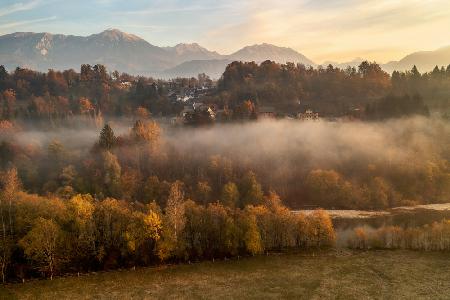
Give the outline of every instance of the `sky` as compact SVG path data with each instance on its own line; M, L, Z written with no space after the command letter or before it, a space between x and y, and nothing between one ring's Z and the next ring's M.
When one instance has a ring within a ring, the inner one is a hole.
M112 28L137 35L157 46L172 46L181 42L189 43L196 42L205 47L223 54L229 54L247 45L259 44L264 42L292 48L300 52L317 63L326 61L345 62L358 57L383 63L393 60L398 60L409 53L422 50L431 50L450 45L450 0L247 0L126 0L0 0L0 35L20 31L45 32L79 35L88 35Z

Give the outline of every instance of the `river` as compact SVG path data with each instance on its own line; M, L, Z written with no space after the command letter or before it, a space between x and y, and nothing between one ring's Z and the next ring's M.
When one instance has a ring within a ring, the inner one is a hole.
M337 246L345 246L349 238L352 234L355 228L362 227L368 232L372 231L385 226L398 226L406 228L421 226L446 219L450 219L450 203L445 203L441 204L431 204L406 207L397 207L382 211L345 210L326 210L331 216L336 233L337 238L336 242ZM307 215L314 210L297 210L293 213L303 213Z

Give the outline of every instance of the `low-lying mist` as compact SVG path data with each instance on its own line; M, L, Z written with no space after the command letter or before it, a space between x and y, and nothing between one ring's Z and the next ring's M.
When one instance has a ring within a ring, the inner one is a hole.
M134 150L134 144L127 137L133 124L131 120L116 119L108 121L117 136L125 137L112 151L116 156L125 181L135 178L133 191L128 193L128 199L139 198L139 186L144 185L148 176L157 176L161 181L170 182L183 180L190 197L198 197L198 186L210 185L209 202L219 199L224 184L231 181L239 184L250 171L254 173L264 192L275 190L289 206L296 208L311 204L329 208L355 208L378 209L395 206L450 201L450 121L436 118L414 117L380 122L302 122L290 120L267 120L255 122L222 124L206 127L172 127L160 121L161 133L157 158L150 153L143 156ZM59 141L70 155L70 161L59 162L53 169L53 180L42 178L38 185L33 184L33 190L42 191L60 181L61 168L70 164L74 165L80 180L93 174L102 174L104 166L93 153L89 153L98 140L101 127L85 126L77 129L33 130L19 130L3 137L30 149L29 145L35 145L41 154L28 154L31 164L40 164L36 172L46 164L51 170L53 161L46 153L46 148L51 141ZM86 169L85 159L92 159L98 163ZM91 192L90 183L85 183L81 192ZM44 162L32 162L43 158ZM31 175L34 171L22 171ZM32 183L36 179L28 179Z
M412 157L416 160L438 155L445 159L450 158L450 121L421 117L414 118L396 119L383 122L301 122L289 120L269 120L254 122L226 124L207 127L182 127L174 128L161 123L163 143L185 153L218 154L231 155L233 159L269 159L281 162L300 155L307 159L303 164L333 165L352 160L365 159L395 163L407 161ZM50 130L22 130L14 134L14 139L24 145L32 144L44 147L55 139L69 149L88 148L98 139L101 127L87 126L78 129L62 128ZM133 124L130 120L115 119L108 121L117 136L127 134Z
M273 162L293 168L300 168L309 165L326 168L363 160L371 162L395 164L407 163L413 160L418 162L437 157L448 160L450 156L450 123L446 121L417 117L413 118L393 120L381 123L347 122L329 122L325 121L317 122L277 121L264 121L242 124L235 124L201 128L180 129L175 131L168 129L164 137L167 143L182 152L193 154L197 153L213 155L218 154L226 155L231 158L243 161L258 161L263 164Z

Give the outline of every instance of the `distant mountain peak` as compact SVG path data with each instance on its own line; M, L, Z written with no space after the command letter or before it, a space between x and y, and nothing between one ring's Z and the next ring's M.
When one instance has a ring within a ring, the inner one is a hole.
M2 63L9 69L13 69L19 66L44 71L51 69L77 69L82 64L103 64L110 70L116 70L138 75L165 76L169 74L175 76L182 74L196 74L204 72L218 78L225 69L226 65L234 60L259 62L270 60L281 63L290 62L314 65L309 59L292 49L265 43L248 46L231 55L222 55L214 51L209 50L196 43L180 43L172 47L160 47L152 45L143 39L135 35L123 32L119 29L111 28L98 33L87 36L83 36L43 33L19 32L0 36L0 56Z
M348 67L355 68L356 68L366 59L364 59L360 57L356 57L356 58L346 62L327 61L326 61L322 63L322 66L326 66L331 65L338 68L345 69Z
M143 40L139 37L135 35L123 32L117 29L111 28L109 28L98 34L91 35L91 37L101 37L105 39L107 39L111 41L139 41Z
M201 51L206 50L206 51L208 50L202 47L197 43L180 43L176 45L173 48L175 51L181 53L179 52L194 51Z
M175 47L175 48L180 47L189 47L202 48L204 47L201 47L198 43L194 42L192 43L178 43Z
M246 61L252 61L261 62L266 60L270 60L275 61L281 63L292 62L297 63L301 63L307 65L315 65L312 61L300 53L291 48L286 47L282 47L267 43L263 43L261 44L255 44L243 48L228 56L232 59Z
M175 61L178 63L182 63L187 61L198 60L219 59L223 57L220 54L214 51L211 51L203 47L197 43L180 43L172 47L165 47L164 49L169 53L174 56Z
M208 50L197 43L195 42L193 43L180 43L176 45L173 47L165 47L170 51L174 51L176 54L181 55L187 53L192 53L196 52L201 53L209 53L218 54L217 52Z

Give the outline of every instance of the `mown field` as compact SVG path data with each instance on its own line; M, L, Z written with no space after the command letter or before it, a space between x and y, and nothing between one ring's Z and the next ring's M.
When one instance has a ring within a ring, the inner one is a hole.
M24 284L10 284L0 290L0 298L11 299L211 299L277 299L281 298L312 299L450 299L450 254L442 253L399 251L371 251L369 252L329 252L302 254L290 254L263 256L235 260L208 262L152 268L139 268L135 270L113 271L73 277L56 278L52 281L46 280L31 281Z

